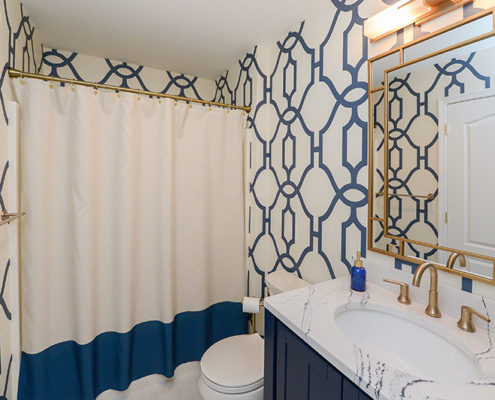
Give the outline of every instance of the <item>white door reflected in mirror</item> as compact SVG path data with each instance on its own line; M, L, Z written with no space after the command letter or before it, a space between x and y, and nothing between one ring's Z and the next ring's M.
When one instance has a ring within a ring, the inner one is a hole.
M440 145L441 159L439 180L448 183L440 186L440 218L445 215L449 217L440 220L439 244L443 246L495 257L495 93L494 89L441 100L440 108L443 112L443 118L446 135L440 135ZM477 258L469 258L467 267L470 272L483 276L491 276L494 263Z

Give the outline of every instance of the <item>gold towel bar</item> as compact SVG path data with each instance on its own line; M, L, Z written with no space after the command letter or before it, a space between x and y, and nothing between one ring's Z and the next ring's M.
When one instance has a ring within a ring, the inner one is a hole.
M389 193L389 196L404 197L417 198L421 198L431 200L433 200L435 196L434 195L433 193L429 193L428 195L417 195L403 194L393 193ZM384 195L384 191L379 191L378 193L377 191L377 196L382 196Z
M26 214L25 212L15 213L9 213L5 210L4 209L0 217L0 226L7 224L25 215Z

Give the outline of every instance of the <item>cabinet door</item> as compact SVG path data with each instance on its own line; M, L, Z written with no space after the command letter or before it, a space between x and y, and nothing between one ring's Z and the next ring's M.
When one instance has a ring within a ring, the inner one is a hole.
M345 400L374 400L362 391L352 382L346 378L344 376L343 381L343 388L342 399Z
M276 400L341 400L342 390L342 376L338 371L293 333L277 320L276 337L276 352L277 356L276 363Z
M323 358L289 329L266 310L265 315L265 363L264 400L373 400L357 386Z

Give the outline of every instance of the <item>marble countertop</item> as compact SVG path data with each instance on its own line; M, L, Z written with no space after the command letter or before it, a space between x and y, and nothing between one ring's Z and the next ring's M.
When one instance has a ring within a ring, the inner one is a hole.
M374 399L395 400L427 400L483 400L495 399L495 333L491 330L478 329L475 333L467 333L458 329L456 325L457 320L447 314L438 320L424 315L424 304L414 303L410 305L403 305L397 302L397 293L368 282L366 292L358 292L350 291L350 278L340 278L296 290L265 298L265 306L269 311L329 362ZM451 342L462 345L475 361L480 373L480 378L475 381L453 383L437 382L424 376L419 376L390 361L386 362L352 343L336 324L334 315L348 309L365 309L379 311L400 315L406 313L409 320L433 331Z

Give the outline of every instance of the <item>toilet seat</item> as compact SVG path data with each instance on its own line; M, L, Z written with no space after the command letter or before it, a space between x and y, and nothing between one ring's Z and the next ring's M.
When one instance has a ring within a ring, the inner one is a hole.
M211 388L205 384L203 379L199 379L198 383L198 387L200 394L202 400L263 400L264 394L264 390L263 386L259 387L259 388L252 391L246 393L232 394L228 394L222 393Z
M225 394L241 394L250 392L255 390L263 386L264 380L262 379L249 385L236 387L229 387L218 385L211 381L202 374L201 379L205 385L217 392Z
M204 384L216 392L227 394L239 394L251 392L263 386L264 362L264 340L257 334L234 336L220 341L209 348L203 356L200 363L201 371L201 379Z

